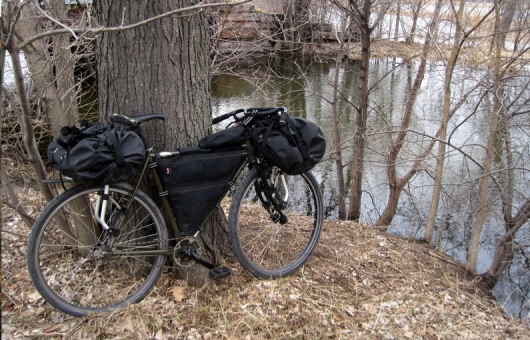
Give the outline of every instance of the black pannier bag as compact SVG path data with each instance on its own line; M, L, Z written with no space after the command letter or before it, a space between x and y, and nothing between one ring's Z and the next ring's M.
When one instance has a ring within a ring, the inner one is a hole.
M325 152L326 146L326 141L323 132L319 126L305 119L297 117L292 117L284 110L281 115L258 118L257 122L249 130L249 136L253 143L254 150L259 154L270 164L276 166L289 175L297 175L308 171L314 167L322 158Z
M167 192L167 196L177 221L180 231L186 233L195 233L229 189L230 185L244 161L247 153L242 148L227 150L212 151L199 148L180 148L181 155L168 157L157 157L157 170Z
M60 136L50 143L47 149L47 155L53 166L63 174L87 186L95 186L115 183L129 179L134 176L144 163L145 157L145 146L140 136L135 132L99 123L79 121L80 127L62 127Z

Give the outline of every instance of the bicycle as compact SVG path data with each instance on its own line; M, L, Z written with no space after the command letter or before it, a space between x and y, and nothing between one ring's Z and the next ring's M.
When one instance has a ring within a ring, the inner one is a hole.
M178 266L186 266L197 262L211 269L210 276L215 279L230 275L230 268L212 264L201 256L196 240L202 229L202 222L189 230L181 230L171 204L168 195L161 195L162 203L172 227L168 230L161 210L148 195L138 188L150 168L156 187L161 194L167 192L161 177L160 162L189 152L189 148L170 152L154 152L154 147L149 147L140 126L152 120L166 120L162 114L146 114L134 116L115 115L111 121L138 132L146 147L146 160L133 185L121 183L96 187L75 186L61 193L45 207L35 222L29 239L27 257L30 276L36 288L45 300L60 311L77 316L111 311L139 301L146 297L162 274L167 256ZM248 138L241 143L235 140L236 130L248 126L261 117L275 114L284 108L239 109L214 119L213 124L232 118L237 128L230 127L207 140L212 149L190 148L207 158L216 154L213 150L240 150L242 157L233 180L223 187L222 198L238 183L232 196L228 218L228 237L236 258L243 268L257 278L272 279L288 276L303 266L316 247L321 233L324 216L322 196L315 178L310 172L294 176L287 176L280 170L257 157Z

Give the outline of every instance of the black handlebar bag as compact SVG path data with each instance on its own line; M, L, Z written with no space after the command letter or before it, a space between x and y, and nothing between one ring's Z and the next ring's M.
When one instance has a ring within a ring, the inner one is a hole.
M231 183L245 160L246 152L240 148L233 149L212 151L199 148L180 148L181 155L168 157L157 157L157 170L167 192L159 194L162 196L167 195L169 201L177 221L180 232L194 234L225 195L230 188Z
M100 123L88 123L83 121L81 128L75 126L71 127L63 127L61 131L62 135L49 144L47 151L47 155L53 166L60 170L62 174L88 186L95 186L115 183L129 179L134 176L144 163L145 157L145 146L140 136L133 131L117 128Z
M292 117L285 111L280 115L276 115L262 118L257 120L253 126L249 128L249 137L253 143L253 149L260 155L270 164L276 166L289 175L296 175L301 174L310 170L321 160L324 155L326 147L326 141L323 133L320 127L311 121L297 117Z

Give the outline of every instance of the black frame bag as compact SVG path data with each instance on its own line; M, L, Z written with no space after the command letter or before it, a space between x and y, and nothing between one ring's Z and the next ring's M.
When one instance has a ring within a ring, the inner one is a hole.
M323 132L319 126L303 118L296 117L292 117L284 110L281 115L264 117L259 119L249 130L250 137L253 142L253 148L259 154L270 164L276 166L289 175L296 175L301 174L310 170L321 160L324 155L326 147L326 141Z
M168 195L168 199L177 221L180 231L185 233L194 234L209 215L213 209L225 195L238 171L246 158L246 152L240 148L213 151L196 147L180 148L181 155L166 157L156 157L156 168L167 192L159 195Z
M47 155L53 166L63 174L87 186L95 186L115 183L129 179L135 175L145 161L145 146L141 137L133 131L106 125L101 123L95 123L83 121L79 121L78 126L62 127L60 136L50 143L47 149Z

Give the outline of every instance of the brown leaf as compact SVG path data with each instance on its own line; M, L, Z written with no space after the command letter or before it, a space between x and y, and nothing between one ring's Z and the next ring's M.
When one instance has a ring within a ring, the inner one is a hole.
M44 329L44 333L49 333L57 330L62 326L59 324L55 324L57 325L52 326L49 328L45 330Z
M186 288L181 286L177 286L170 289L170 290L174 298L177 302L181 302L184 300L185 296Z

